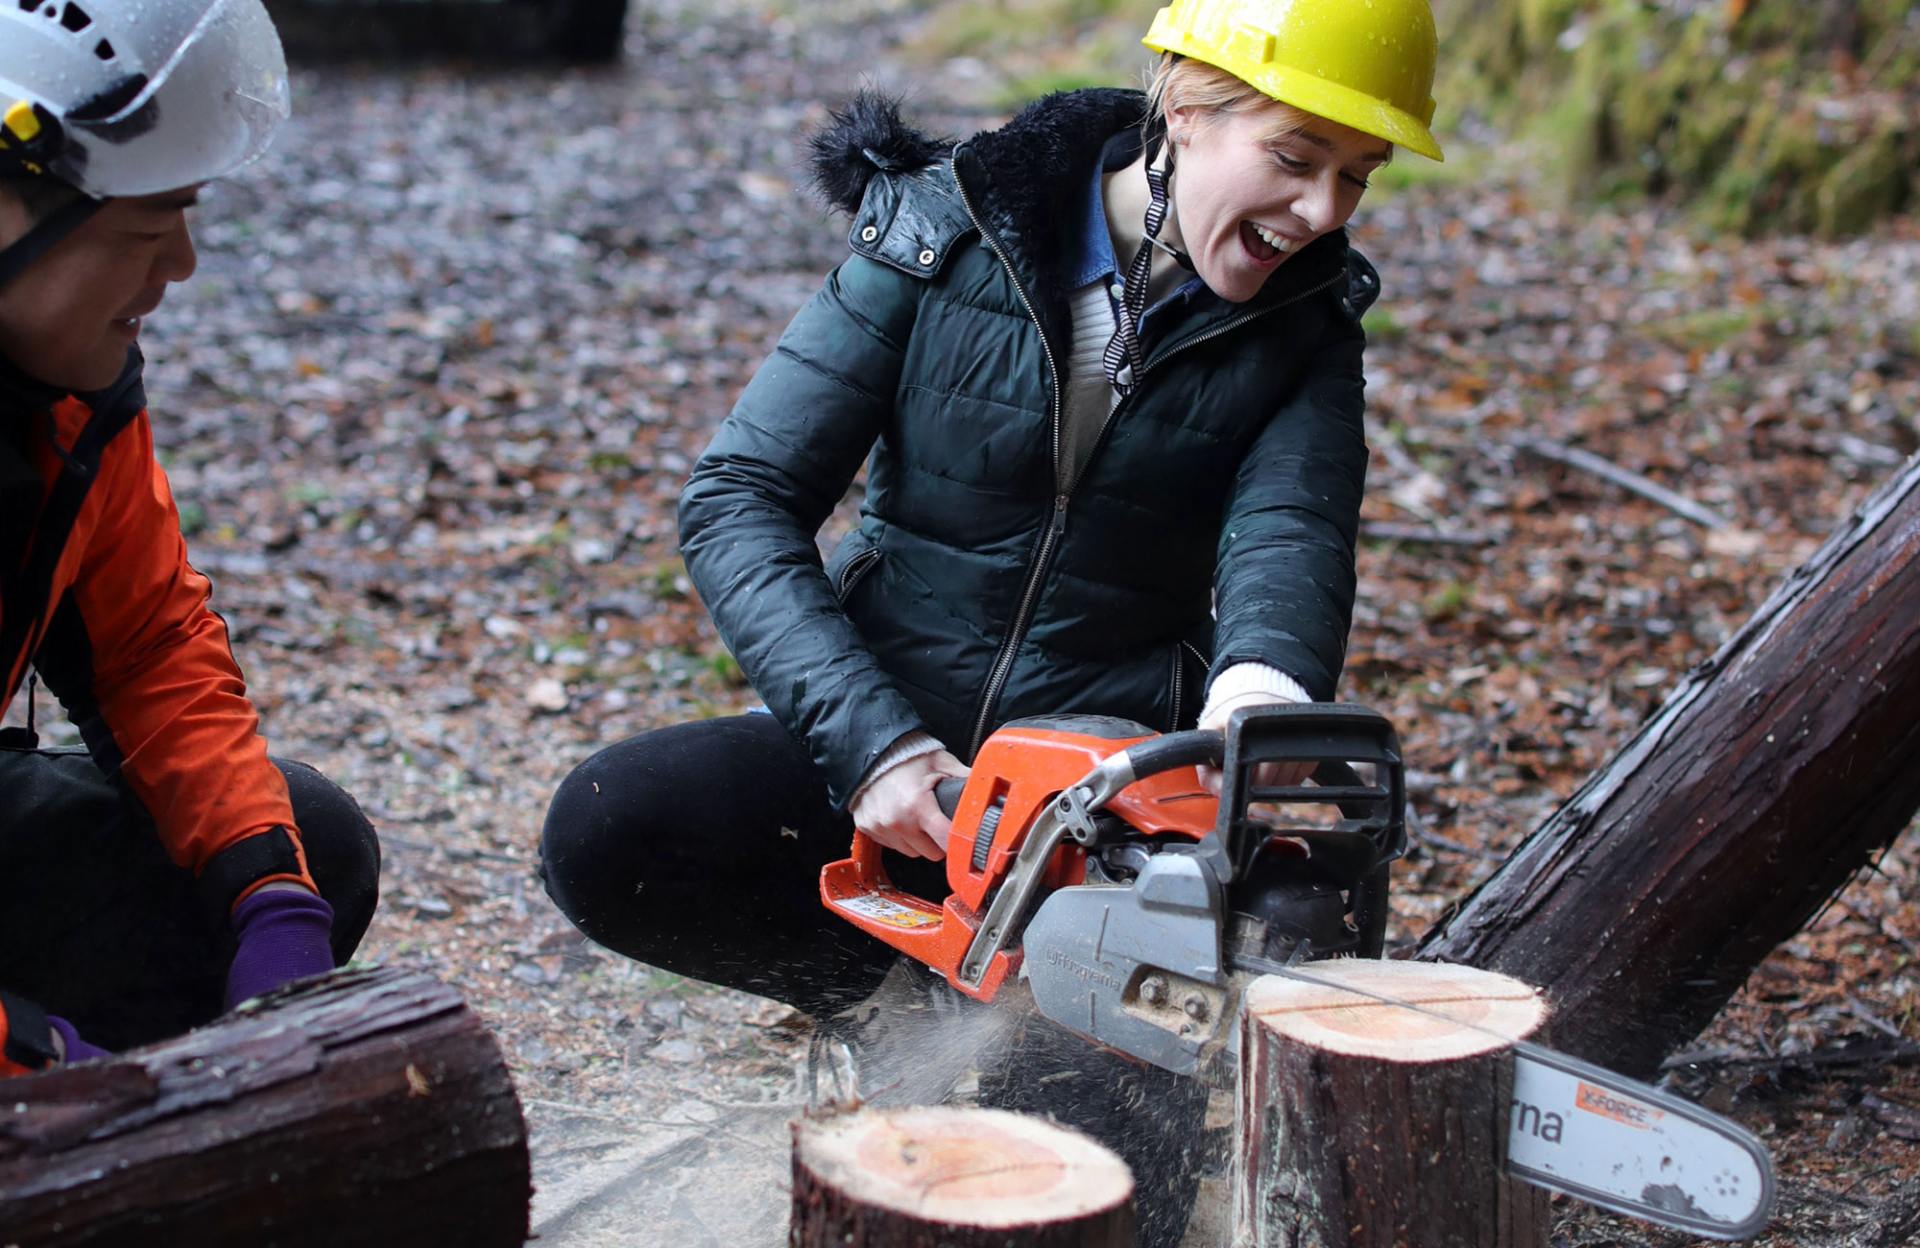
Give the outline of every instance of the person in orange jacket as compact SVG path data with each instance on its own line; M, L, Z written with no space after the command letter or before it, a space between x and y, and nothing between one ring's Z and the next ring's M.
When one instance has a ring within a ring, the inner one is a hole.
M257 158L289 108L280 40L259 0L105 0L78 6L0 6L0 710L13 701L32 670L57 696L84 737L86 750L40 750L30 725L0 736L0 1077L174 1035L264 991L341 964L358 944L376 905L379 853L373 830L352 799L309 767L271 759L205 578L190 565L168 482L154 455L138 343L142 322L197 263L185 216L202 185Z

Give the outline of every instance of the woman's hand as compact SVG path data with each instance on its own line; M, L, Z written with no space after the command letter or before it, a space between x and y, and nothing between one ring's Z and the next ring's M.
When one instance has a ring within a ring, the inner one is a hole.
M1231 714L1242 707L1297 704L1296 700L1278 696L1266 691L1251 691L1214 702L1210 701L1197 725L1201 729L1224 731ZM1315 768L1312 763L1295 762L1291 763L1265 763L1255 766L1252 784L1263 787L1292 786L1302 784ZM1219 769L1204 765L1199 768L1200 778L1204 786L1217 797L1222 793L1223 777Z
M944 777L966 777L969 769L946 749L936 749L899 762L863 786L849 810L856 829L883 846L911 857L939 860L945 857L945 844L951 832L951 820L939 809L933 789Z

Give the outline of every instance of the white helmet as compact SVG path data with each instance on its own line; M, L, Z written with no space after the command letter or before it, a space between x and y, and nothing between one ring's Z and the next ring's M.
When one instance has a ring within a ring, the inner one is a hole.
M285 60L277 32L259 0L18 0L0 0L0 175L50 175L95 199L143 195L183 188L229 174L260 156L290 109Z

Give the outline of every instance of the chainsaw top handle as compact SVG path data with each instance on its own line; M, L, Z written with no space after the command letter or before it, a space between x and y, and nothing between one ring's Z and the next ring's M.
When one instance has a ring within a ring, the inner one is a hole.
M1223 770L1223 787L1219 821L1203 852L1224 884L1243 873L1265 837L1246 817L1250 804L1332 804L1340 810L1344 823L1331 833L1302 833L1325 858L1351 861L1344 875L1399 857L1405 850L1403 765L1396 735L1388 719L1369 708L1348 704L1303 703L1244 708L1232 714L1226 731L1194 730L1157 736L1111 756L1058 800L1058 811L1069 837L1087 843L1093 832L1089 817L1126 786L1143 777L1186 766L1207 765ZM1309 763L1314 786L1265 786L1254 783L1260 764ZM949 818L956 811L966 780L952 777L936 785L936 801ZM1374 778L1366 781L1354 768L1354 763L1370 766Z
M1139 743L1111 757L1076 788L1084 789L1105 771L1118 778L1121 766L1117 761L1124 754L1127 779L1092 805L1096 808L1128 784L1143 777L1187 766L1207 765L1217 768L1221 766L1226 746L1225 733L1213 730L1193 730L1159 736ZM966 784L966 778L952 777L939 781L935 787L936 802L950 819L955 812Z
M1232 713L1227 730L1222 793L1215 833L1204 840L1202 849L1223 881L1239 877L1275 828L1247 816L1250 805L1333 804L1343 817L1338 827L1325 831L1290 829L1284 833L1310 844L1313 853L1354 881L1371 869L1403 855L1406 846L1404 763L1392 723L1376 711L1360 705L1305 703L1248 707ZM1288 763L1310 764L1316 786L1257 784L1259 766ZM1372 778L1363 779L1354 764L1369 766Z

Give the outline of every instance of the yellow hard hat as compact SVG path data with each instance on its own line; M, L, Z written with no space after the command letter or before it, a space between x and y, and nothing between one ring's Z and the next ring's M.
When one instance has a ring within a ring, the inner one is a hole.
M1435 106L1431 93L1437 53L1437 33L1428 0L1175 0L1159 10L1143 43L1152 49L1198 59L1228 72L1272 98L1412 150L1437 161L1444 158L1429 128Z

